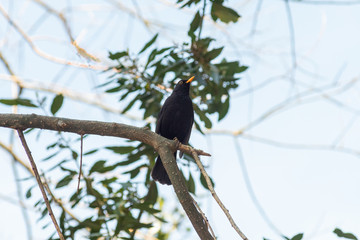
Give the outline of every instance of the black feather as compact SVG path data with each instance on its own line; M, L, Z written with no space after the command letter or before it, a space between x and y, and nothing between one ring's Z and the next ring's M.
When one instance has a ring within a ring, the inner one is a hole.
M190 83L185 80L181 80L176 86L173 92L169 98L165 102L158 116L156 128L156 133L166 138L171 139L177 138L181 143L186 144L188 143L190 136L194 119L194 113L191 99L189 95ZM161 161L160 156L158 156L154 167L151 175L153 179L163 184L171 185L169 177ZM176 159L176 151L174 155Z

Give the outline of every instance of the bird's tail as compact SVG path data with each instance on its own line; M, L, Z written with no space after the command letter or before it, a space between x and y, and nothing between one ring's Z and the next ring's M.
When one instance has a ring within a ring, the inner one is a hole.
M171 182L167 173L162 163L160 156L158 156L156 160L156 162L151 174L152 178L156 181L157 181L162 184L171 185ZM176 159L176 152L174 155Z

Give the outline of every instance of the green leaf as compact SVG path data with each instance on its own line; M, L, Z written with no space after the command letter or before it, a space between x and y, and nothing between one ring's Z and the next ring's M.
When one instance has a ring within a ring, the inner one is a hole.
M124 166L129 165L135 162L137 160L132 159L127 159L129 160L122 161L117 163L116 166ZM140 159L136 159L138 160Z
M224 102L223 104L222 102L221 108L219 108L218 112L219 116L218 117L218 121L222 120L226 115L229 109L229 104L230 100L229 102L230 97L228 95L226 99Z
M151 182L148 193L146 199L146 203L148 203L150 205L154 205L156 202L158 197L158 193L157 184L155 182Z
M195 5L201 1L199 0L189 0L181 6L180 9L185 7L186 6L190 7L194 2ZM177 3L184 1L182 0L178 0Z
M214 59L220 55L224 47L220 47L222 48L217 48L210 51L205 54L204 57L206 59L209 61L212 61L210 60Z
M303 237L303 233L300 233L291 238L291 240L301 240Z
M26 194L26 198L29 199L30 198L32 194L31 193L32 187L31 187L27 190Z
M38 107L38 106L32 103L31 100L27 99L24 99L19 98L15 99L0 99L0 103L7 105L13 106L11 105L19 105L29 107L36 107L34 108Z
M108 185L118 180L118 178L116 177L111 177L113 178L106 179L101 181L102 184L104 185Z
M205 123L205 127L209 129L212 127L212 124L210 120L206 115L205 113L201 111L199 107L195 105L194 108L195 111L198 116L199 116L200 120L204 122Z
M59 223L61 231L63 232L67 231L65 229L65 211L62 211L61 216L60 214L60 219Z
M206 180L202 173L200 173L200 181L202 185L204 188L209 190ZM212 179L210 178L212 186L214 187L214 183Z
M190 172L189 177L189 178L187 182L187 187L189 192L195 194L195 183L193 178Z
M93 149L95 150L91 150L83 154L85 156L86 155L90 155L98 151L98 149Z
M235 24L240 17L240 15L234 10L230 8L226 7L219 3L215 3L215 1L212 5L211 11L211 15L214 21L215 21L218 19L225 23L234 22Z
M114 87L105 91L106 93L110 93L119 92L122 88L122 86L116 86L118 87Z
M350 233L345 233L341 230L338 228L336 228L333 232L339 237L345 238L347 239L358 240L358 239L354 234Z
M150 54L148 58L147 62L144 68L146 69L149 64L153 61L158 53L156 48L154 49L153 50Z
M76 171L66 168L62 166L59 167L64 171L68 172L73 175L76 175L78 173Z
M241 66L239 69L238 73L240 73L246 71L248 68L248 66Z
M68 185L72 180L74 175L72 174L70 174L66 176L62 179L56 184L55 188L60 188Z
M120 52L118 52L114 54L110 52L109 53L109 58L112 60L117 60L123 57L124 56L128 56L128 52L124 51Z
M138 96L137 96L132 100L131 101L127 106L128 107L124 107L126 108L122 111L122 114L124 114L129 110L130 110L135 103L138 99Z
M104 165L106 161L105 160L101 160L99 161L98 161L93 165L89 171L89 175L90 174L94 172L98 172L101 171L104 167Z
M47 215L48 211L49 210L45 207L42 212L41 215L40 219L42 219Z
M36 128L30 128L25 131L24 130L24 134L27 134L34 130Z
M127 154L131 152L136 148L132 146L108 146L110 147L105 147L105 148L114 152L114 153L123 154Z
M157 55L161 54L168 50L174 48L172 47L166 47L157 51Z
M78 153L72 150L72 157L75 161L78 157Z
M117 236L123 228L123 222L120 220L118 220L115 228L114 236Z
M197 12L194 17L194 18L191 23L190 26L190 30L189 28L188 35L193 39L195 39L195 37L194 33L196 30L200 25L201 21L201 17L199 11L197 11Z
M194 120L195 128L203 135L205 135L200 126L197 122L197 121Z
M51 109L50 109L52 114L55 115L61 107L63 103L64 98L63 95L59 94L58 96L57 94L53 100L51 107Z
M58 151L54 153L41 160L42 161L46 161L52 158L58 154L60 152Z
M140 168L141 166L138 167L132 170L131 170L123 173L126 174L130 173L130 178L132 179L136 177L139 173L140 172Z
M147 42L140 52L138 54L142 53L143 52L155 42L158 36L158 34L157 34L148 42Z

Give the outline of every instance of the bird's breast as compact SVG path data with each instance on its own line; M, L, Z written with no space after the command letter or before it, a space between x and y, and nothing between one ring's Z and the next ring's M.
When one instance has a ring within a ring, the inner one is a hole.
M164 110L162 113L160 130L160 134L165 137L170 139L177 138L181 142L185 139L192 127L194 115L192 104L190 97L188 100L180 101L173 101L167 102Z

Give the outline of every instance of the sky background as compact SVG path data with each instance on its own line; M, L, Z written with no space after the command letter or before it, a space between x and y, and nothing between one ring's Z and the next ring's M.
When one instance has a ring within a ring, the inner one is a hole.
M217 116L213 116L213 128L206 131L206 137L194 131L190 140L191 144L212 154L211 158L202 158L216 184L215 189L242 231L251 239L281 239L277 231L289 237L301 232L305 234L304 239L337 239L332 231L337 227L360 236L360 124L359 120L360 106L359 66L360 58L360 35L357 30L360 22L360 4L315 4L290 2L290 15L286 3L279 0L258 1L244 0L225 2L243 17L235 24L215 24L207 17L202 35L218 39L213 47L225 45L225 49L219 60L223 57L232 60L237 60L250 67L242 76L239 88L231 93L230 110L225 119L217 123ZM72 34L82 48L101 59L100 63L91 62L78 55L58 18L48 13L33 1L25 0L1 0L0 5L17 24L25 31L37 48L49 55L83 64L95 68L111 64L107 57L109 51L120 51L127 49L135 54L156 33L160 34L157 46L161 47L184 41L187 37L187 29L197 8L179 10L173 1L163 0L139 1L46 1L50 6L64 13L70 24ZM65 66L39 56L0 13L0 51L20 78L38 89L64 87L82 93L84 97L100 99L103 103L115 109L122 109L127 105L112 95L105 95L95 86L106 81L109 75L98 70ZM21 212L18 206L11 203L17 196L10 156L0 149L1 162L0 203L0 239L26 239L26 231ZM111 121L141 126L144 122L129 119L71 99L65 99L64 105L57 116L88 120ZM199 189L199 201L219 239L239 239L223 213L208 193ZM49 154L43 150L55 133L43 132L38 139L35 133L29 135L31 149L36 159L42 159ZM51 231L41 229L45 221L36 222L37 216L31 200L25 204L29 207L34 239L45 239ZM5 67L0 63L0 98L12 98L13 88ZM90 149L98 145L115 144L119 139L90 136L84 147ZM176 204L176 197L171 187L159 186L159 190L166 198L169 205ZM49 108L45 111L19 107L19 113L49 114ZM9 143L10 133L9 129L0 129L0 141ZM33 100L36 96L36 91L26 90L23 95ZM48 103L54 97L54 93L39 91L40 96L48 96ZM26 158L16 139L14 148L19 155ZM0 113L10 113L12 109L0 104ZM19 173L21 180L29 176L19 167ZM22 181L24 191L34 183ZM243 134L233 137L232 132L243 129ZM46 170L50 163L43 162L39 167ZM128 113L135 116L140 114L135 110ZM198 171L192 166L192 172L198 177ZM50 176L55 182L59 176Z

